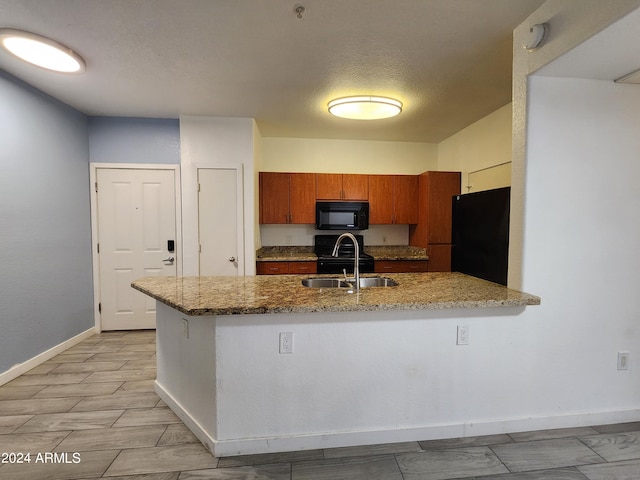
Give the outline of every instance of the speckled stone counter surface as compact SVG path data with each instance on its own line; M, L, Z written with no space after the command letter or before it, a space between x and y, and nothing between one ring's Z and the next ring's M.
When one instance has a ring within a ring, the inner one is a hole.
M365 246L364 252L374 257L375 260L428 260L428 257L426 253L426 249L412 246L398 246Z
M312 246L270 246L260 248L256 253L256 261L316 261L317 257Z
M312 246L270 246L260 248L256 253L256 261L316 261L318 257L314 254ZM425 249L413 246L393 245L385 245L383 246L365 246L364 252L374 257L375 260L429 260Z
M134 288L187 315L220 315L360 311L440 309L538 305L541 299L529 294L518 292L496 284L459 273L404 273L387 275L399 284L394 287L365 288L355 293L347 293L346 289L330 288L323 289L304 287L300 281L307 276L295 275L282 275L231 277L146 277L131 283Z

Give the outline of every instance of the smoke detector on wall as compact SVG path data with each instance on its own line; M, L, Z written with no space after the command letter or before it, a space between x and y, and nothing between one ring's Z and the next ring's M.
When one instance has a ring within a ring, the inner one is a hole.
M541 24L536 24L530 27L528 34L523 45L523 48L530 52L534 51L538 49L542 46L548 35L549 28L547 23L543 23Z

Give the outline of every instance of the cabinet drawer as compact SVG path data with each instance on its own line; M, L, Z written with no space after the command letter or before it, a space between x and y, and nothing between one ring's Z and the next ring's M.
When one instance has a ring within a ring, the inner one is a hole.
M265 262L257 262L256 267L256 273L259 275L294 274L311 274L317 272L317 263L314 261L295 261L291 262L283 261L267 261Z
M317 272L317 262L311 261L300 261L296 262L289 262L289 274L309 274Z
M258 275L281 274L289 274L289 262L284 262L272 261L270 262L257 262L256 270Z
M404 271L409 272L428 272L428 261L424 260L411 260L409 261L402 261L403 265Z
M374 269L376 273L391 273L414 272L426 272L428 267L428 262L425 260L385 260L381 261L375 261Z

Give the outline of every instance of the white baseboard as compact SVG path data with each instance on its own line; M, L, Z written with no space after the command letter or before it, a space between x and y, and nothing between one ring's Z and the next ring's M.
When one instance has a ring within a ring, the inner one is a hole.
M158 395L183 422L189 429L214 456L216 455L216 440L207 433L206 431L168 391L156 380L155 383L155 390ZM221 456L219 452L217 456Z
M90 337L96 333L95 327L93 327L61 343L22 363L15 365L5 372L0 373L0 386L5 384L68 349L86 339Z
M386 430L337 432L303 435L285 435L277 437L270 437L218 440L209 435L201 425L156 381L155 390L160 397L206 447L217 457L305 450L415 441L423 441L551 429L570 428L640 421L640 410L636 409L628 410L579 413L547 417L514 418L492 421L437 425L421 427L392 429Z

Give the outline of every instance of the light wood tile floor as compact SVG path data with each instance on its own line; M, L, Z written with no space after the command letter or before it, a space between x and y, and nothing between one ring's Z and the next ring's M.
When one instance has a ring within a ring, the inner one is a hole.
M156 395L153 388L155 376L155 331L111 332L93 336L0 388L0 463L0 480L86 480L98 478L137 480L442 480L450 479L482 480L640 480L640 422L634 423L445 440L415 442L221 458L214 458ZM30 454L30 463L15 463L10 454Z

